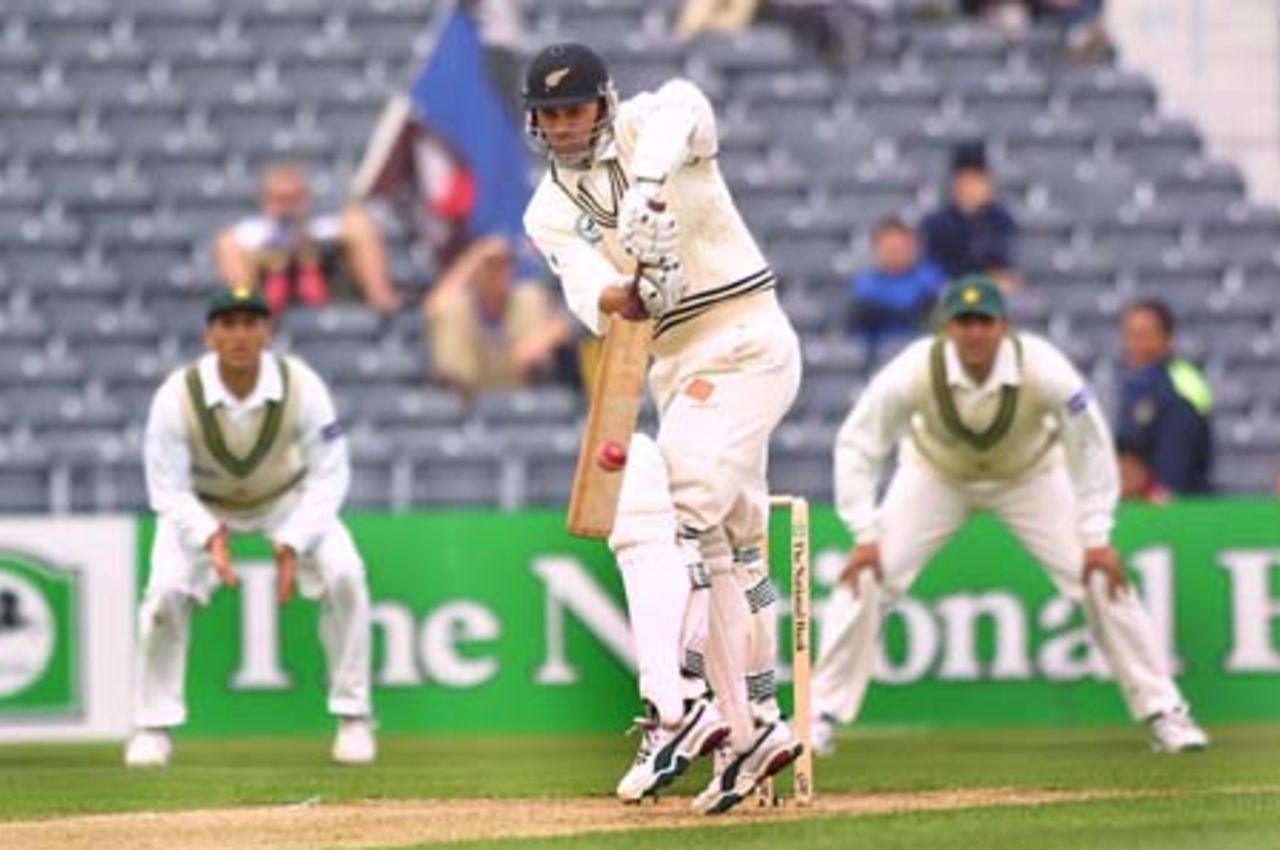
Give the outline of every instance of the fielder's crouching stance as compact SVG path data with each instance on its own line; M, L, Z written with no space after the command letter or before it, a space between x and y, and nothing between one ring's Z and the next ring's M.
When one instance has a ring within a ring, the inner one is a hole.
M903 596L931 557L976 511L992 511L1047 570L1063 597L1082 604L1093 637L1115 675L1133 718L1149 722L1153 748L1167 753L1205 748L1208 739L1194 722L1158 648L1152 623L1128 582L1110 540L1119 488L1114 446L1103 415L1082 377L1059 350L1038 336L1010 332L1000 292L990 280L977 275L957 282L943 297L944 336L913 343L876 375L840 429L835 452L835 481L838 512L855 537L856 546L830 602L812 687L815 750L832 750L835 722L851 722L860 708L870 678L885 609ZM880 505L876 505L876 489L886 458L899 445L899 467Z
M735 554L745 564L763 547L768 438L797 395L800 376L799 342L774 293L774 277L734 205L715 160L718 144L714 114L704 94L688 81L676 80L619 104L602 59L583 45L561 44L542 50L528 68L524 93L529 137L549 158L548 168L525 213L525 228L560 280L568 305L590 330L601 334L609 321L655 319L649 387L661 417L656 442L676 519L660 533L666 560L650 559L626 537L626 505L614 543L627 586L634 632L642 658L642 679L678 683L646 694L653 713L635 768L618 785L621 798L636 801L670 781L728 725L732 755L693 805L707 814L726 811L795 759L800 746L782 718L760 719L752 711L747 680L753 645L751 606L735 573ZM706 599L705 673L716 701L695 700L686 707L679 686L680 638L688 599ZM689 575L701 589L690 591Z
M238 581L228 550L229 533L262 533L274 544L279 601L289 600L295 579L303 596L321 601L320 637L329 665L329 711L340 719L331 757L341 764L364 764L375 759L375 743L370 718L370 607L363 562L338 514L350 483L348 451L327 386L304 362L267 351L271 335L270 311L259 293L243 289L215 292L207 310L206 342L211 352L169 376L154 396L147 423L144 451L149 500L158 517L151 557L151 572L139 613L139 641L135 695L135 732L125 752L127 766L167 766L172 752L171 730L186 721L185 679L192 605L205 603L219 583L234 586Z

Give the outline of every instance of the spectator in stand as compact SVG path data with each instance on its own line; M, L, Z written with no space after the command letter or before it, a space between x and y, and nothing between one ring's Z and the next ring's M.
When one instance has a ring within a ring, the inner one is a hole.
M997 188L987 166L985 150L981 142L967 142L957 145L952 154L951 201L930 214L923 222L922 234L926 255L953 281L971 274L983 274L995 281L1007 296L1021 286L1015 270L1015 253L1018 228L1014 218L997 197Z
M554 308L550 296L540 280L517 280L515 254L510 243L499 235L478 239L463 251L425 298L422 306L429 329L433 361L437 377L469 401L480 392L564 379L574 382L572 360L573 331L570 322Z
M1211 413L1214 399L1205 377L1193 364L1174 355L1174 318L1168 306L1157 300L1143 300L1127 306L1122 318L1122 344L1125 370L1121 390L1121 398L1116 433L1122 445L1130 446L1150 470L1157 484L1176 494L1205 494L1211 491L1212 453Z
M960 0L959 7L965 14L982 19L984 23L1011 37L1019 37L1025 33L1033 18L1061 26L1067 34L1067 47L1076 58L1083 60L1096 60L1106 56L1110 49L1110 41L1102 22L1103 0Z
M220 231L215 241L215 259L220 276L229 287L249 286L262 292L274 314L279 315L289 304L321 305L351 291L352 281L369 304L382 313L394 312L402 303L389 278L385 248L377 225L363 208L354 204L337 214L316 215L310 209L310 189L303 165L285 162L269 165L262 174L260 212Z
M1021 37L1029 27L1034 0L959 0L959 7L963 13L969 16L979 18L987 25L1010 37Z
M790 30L802 45L831 65L838 67L858 60L864 55L871 32L877 20L891 14L897 0L685 0L676 27L676 36L684 42L708 32L737 33L755 23L778 23Z
M917 336L924 325L946 280L940 269L931 262L920 257L915 232L900 219L888 218L878 223L873 234L874 267L859 274L850 281L851 302L848 322L850 330L863 336L872 352L882 343L896 338Z

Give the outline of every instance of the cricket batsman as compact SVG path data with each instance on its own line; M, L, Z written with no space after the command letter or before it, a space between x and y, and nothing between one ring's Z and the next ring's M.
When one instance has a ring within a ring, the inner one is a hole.
M205 340L210 352L168 376L153 398L145 431L144 456L149 499L158 519L151 554L151 574L140 606L135 705L136 731L127 745L124 762L131 767L166 767L172 755L171 730L186 721L185 678L192 608L206 603L218 585L238 585L228 546L231 533L260 533L272 542L277 572L277 594L281 605L292 597L295 580L302 595L321 602L320 637L327 659L329 678L328 708L339 720L331 758L341 764L368 764L376 755L370 707L370 604L363 562L338 514L348 489L350 474L347 445L328 389L319 376L301 360L271 353L271 313L263 297L253 289L218 289L207 306Z
M594 333L603 333L609 321L655 320L648 385L660 415L655 458L642 466L629 461L612 544L623 575L646 699L651 708L637 761L617 787L622 800L639 800L673 779L726 722L732 755L693 804L708 815L726 811L798 756L800 746L782 717L765 718L752 711L747 681L756 645L751 602L744 591L742 564L753 563L759 576L768 507L766 478L768 438L796 397L801 371L798 338L775 297L775 277L741 218L716 163L718 139L712 106L696 85L678 78L620 104L602 58L581 44L558 44L540 51L527 70L524 94L527 135L548 160L548 168L526 210L525 229L559 278L570 310ZM681 636L690 599L707 600L705 668L716 702L684 699L680 678ZM627 517L661 510L664 495L676 522L655 522L633 535Z
M983 275L960 279L942 297L943 334L911 344L875 376L839 430L835 452L835 484L838 513L855 538L855 546L831 599L812 685L815 751L832 750L835 724L852 722L861 705L870 679L885 608L903 597L933 554L977 511L991 511L1047 570L1062 596L1083 605L1090 631L1117 679L1132 717L1149 724L1152 747L1165 753L1204 749L1209 739L1194 722L1157 646L1152 623L1128 581L1110 540L1119 490L1114 445L1099 405L1081 376L1060 351L1039 336L1011 331L1000 289ZM886 459L895 446L899 448L899 467L879 505L876 490Z

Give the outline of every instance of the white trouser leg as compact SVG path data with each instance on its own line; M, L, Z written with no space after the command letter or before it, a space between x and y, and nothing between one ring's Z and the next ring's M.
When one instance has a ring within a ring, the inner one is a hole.
M335 521L321 538L314 552L300 568L299 589L306 597L319 599L321 608L319 620L320 639L326 655L329 682L328 711L335 715L347 717L368 717L371 713L370 681L371 659L371 608L363 564L348 530L340 521Z
M683 715L684 692L681 681L681 635L684 614L690 595L688 571L681 562L683 552L674 541L631 547L617 554L617 561L624 583L639 674L639 689L641 696L655 707L663 725L674 725Z
M781 714L776 697L778 654L778 592L768 574L762 550L753 548L734 552L734 574L747 602L752 622L750 647L747 665L747 688L755 717L764 722L774 722Z
M708 535L719 540L703 539L700 547L710 578L710 598L706 655L706 672L722 714L730 727L730 744L741 752L749 746L754 732L754 721L751 710L746 677L751 638L751 615L746 598L733 573L731 555L724 534Z
M698 569L691 571L691 590L682 627L680 643L682 650L680 670L682 694L685 699L695 699L703 695L709 688L706 669L706 645L709 627L710 603L710 578L699 559ZM696 547L692 547L696 555Z
M970 511L967 494L959 487L916 463L901 463L881 506L879 545L884 582L882 587L867 570L862 572L857 595L843 582L830 595L821 625L821 644L812 679L812 708L815 715L830 715L842 722L852 722L859 710L874 668L878 640L885 608L903 597L929 559L964 522Z
M1104 576L1096 575L1087 589L1082 584L1084 547L1078 531L1074 492L1067 471L1058 465L1043 473L991 496L991 507L1025 547L1050 573L1063 596L1083 605L1092 634L1117 679L1131 714L1137 720L1184 705L1183 697L1169 673L1167 662L1162 656L1149 615L1134 591L1122 591L1114 601L1109 597Z
M677 541L676 517L664 460L655 442L646 435L636 434L631 438L614 528L609 541L624 583L633 644L637 659L640 696L656 709L661 723L672 727L683 717L685 692L681 676L682 631L690 596L690 568L700 560L696 550Z
M186 721L185 680L192 605L205 603L218 581L205 552L183 547L176 527L162 516L157 522L151 554L151 571L138 614L138 643L135 679L135 724L140 728L176 727Z
M758 458L755 475L742 497L738 499L725 521L726 532L733 547L734 574L746 598L751 615L751 641L747 667L747 684L753 712L757 720L768 723L779 719L781 713L776 697L778 658L778 594L769 574L767 550L768 545L769 497L767 489L767 448Z

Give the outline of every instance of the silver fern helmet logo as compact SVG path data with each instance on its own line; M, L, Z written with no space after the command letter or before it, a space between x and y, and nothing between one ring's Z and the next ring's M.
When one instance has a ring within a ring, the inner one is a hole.
M546 74L544 78L544 83L547 89L555 89L571 71L570 66L565 68L554 70Z

